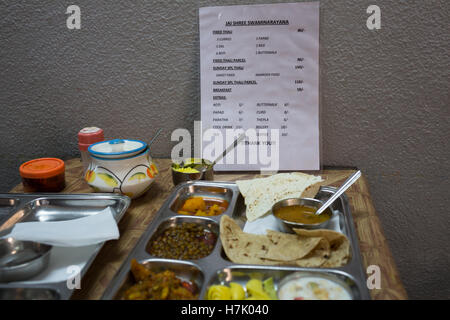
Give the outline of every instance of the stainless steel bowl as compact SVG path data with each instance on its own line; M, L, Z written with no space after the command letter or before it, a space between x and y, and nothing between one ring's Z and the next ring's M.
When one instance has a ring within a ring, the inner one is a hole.
M172 179L175 186L181 183L190 181L201 180L207 180L212 181L214 178L212 162L205 160L203 161L208 164L208 166L199 170L199 172L195 173L186 173L177 171L172 168L174 167L171 168L172 174Z
M328 225L332 216L332 212L329 207L321 214L329 215L329 219L323 222L314 224L308 224L293 222L286 220L280 218L275 215L275 211L282 207L297 205L309 206L317 209L324 203L320 200L309 198L288 198L290 199L285 199L278 202L273 205L271 213L275 218L281 230L286 231L284 232L294 233L293 228L314 229L322 229L327 228Z
M48 266L50 253L52 246L28 241L19 241L10 237L0 239L0 282L6 282L26 280L38 274Z

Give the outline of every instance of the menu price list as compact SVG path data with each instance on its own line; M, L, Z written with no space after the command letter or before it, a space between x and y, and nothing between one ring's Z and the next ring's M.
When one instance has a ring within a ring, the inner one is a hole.
M213 129L222 131L222 136L226 136L225 130L255 129L257 138L264 134L271 143L278 143L280 152L280 170L297 169L313 170L319 168L318 85L318 3L296 3L288 4L218 7L200 8L201 94L203 130ZM230 165L224 164L217 169L228 170L257 169L258 164ZM293 148L299 149L298 161L289 160L282 155ZM271 129L278 129L277 141L271 141Z

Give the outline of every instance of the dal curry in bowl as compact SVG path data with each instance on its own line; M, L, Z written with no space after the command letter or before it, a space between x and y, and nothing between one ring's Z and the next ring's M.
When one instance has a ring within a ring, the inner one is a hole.
M332 216L332 212L330 208L326 209L322 214L316 216L315 211L323 204L321 200L305 198L288 198L280 201L273 205L272 209L272 213L276 219L281 229L287 232L294 233L293 228L316 229L325 229L327 226Z

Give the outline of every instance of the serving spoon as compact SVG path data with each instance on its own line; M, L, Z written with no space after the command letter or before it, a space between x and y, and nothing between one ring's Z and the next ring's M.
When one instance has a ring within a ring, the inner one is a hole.
M359 169L358 171L351 175L335 193L314 213L317 215L319 215L324 211L341 195L361 176L361 172Z

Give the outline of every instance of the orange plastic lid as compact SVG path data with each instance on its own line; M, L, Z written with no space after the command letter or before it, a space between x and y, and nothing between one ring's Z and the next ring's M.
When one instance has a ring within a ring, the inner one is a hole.
M21 165L19 170L20 174L23 178L47 178L55 176L65 172L65 164L63 160L56 158L39 158L41 159L36 159L26 162Z

